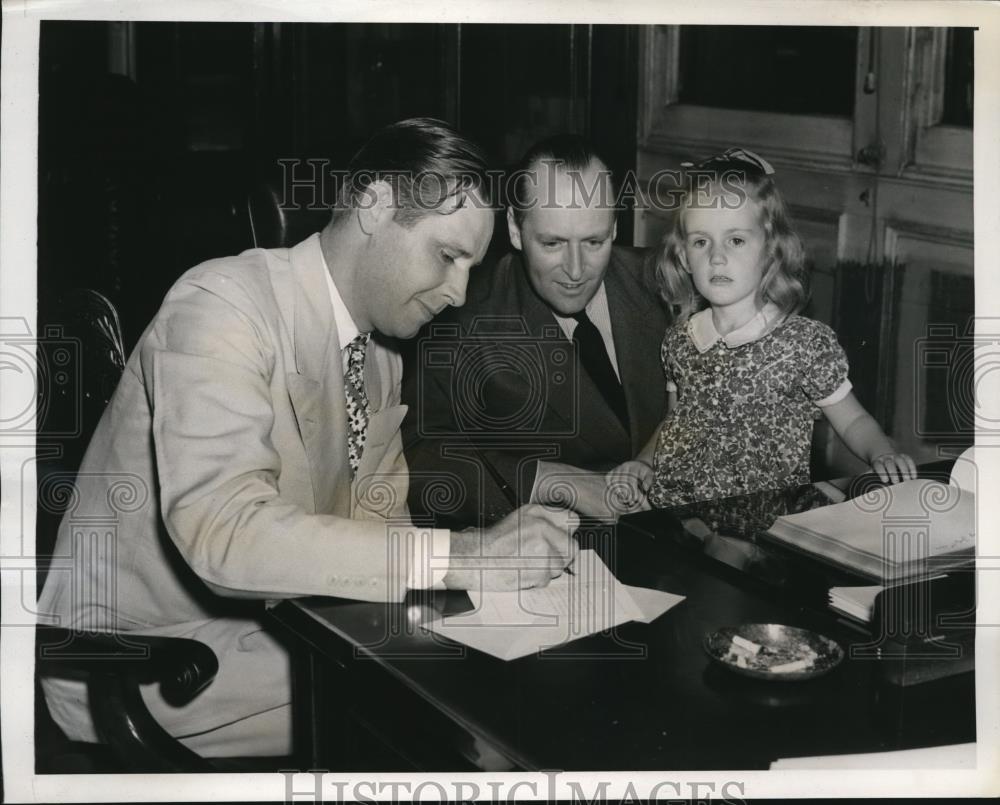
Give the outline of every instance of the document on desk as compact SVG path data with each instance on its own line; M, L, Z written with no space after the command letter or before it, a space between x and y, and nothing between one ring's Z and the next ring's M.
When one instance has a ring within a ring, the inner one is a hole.
M870 622L873 614L875 600L879 594L888 588L881 585L873 585L869 586L836 586L829 589L828 600L830 608L865 622ZM946 578L947 574L939 574L924 580L930 582Z
M593 550L580 551L573 567L573 574L564 573L545 587L509 592L469 591L473 611L444 617L425 624L424 628L504 660L510 660L564 644L582 637L607 630L631 620L649 622L685 598L671 593L622 585Z

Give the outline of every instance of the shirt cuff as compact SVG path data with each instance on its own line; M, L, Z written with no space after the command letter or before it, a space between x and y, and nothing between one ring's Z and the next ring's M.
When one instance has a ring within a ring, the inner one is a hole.
M543 476L542 468L545 462L540 460L536 462L536 468L533 483L528 501L529 504L535 504L539 503L538 491L539 493L540 480Z
M409 589L445 589L443 580L450 566L450 545L451 533L449 529L432 528L414 531L411 546L410 570L407 585Z
M836 390L825 398L814 403L820 407L827 407L836 404L845 398L852 389L852 383L846 378Z

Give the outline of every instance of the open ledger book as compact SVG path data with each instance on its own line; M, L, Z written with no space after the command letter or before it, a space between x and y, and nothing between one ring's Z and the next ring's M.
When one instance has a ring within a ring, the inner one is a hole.
M779 517L766 534L772 540L882 584L938 574L943 570L971 563L975 553L976 504L973 484L967 481L972 453L968 451L958 459L949 484L919 479L881 488L858 498L796 514Z

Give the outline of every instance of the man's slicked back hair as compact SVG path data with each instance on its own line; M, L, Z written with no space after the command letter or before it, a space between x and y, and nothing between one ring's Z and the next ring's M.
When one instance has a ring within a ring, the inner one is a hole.
M393 190L394 220L409 229L430 212L445 212L441 208L451 198L458 198L459 206L448 205L447 212L469 203L493 204L485 154L479 146L459 133L445 121L425 117L403 120L380 129L361 147L349 164L347 178L340 190L334 220L371 201L368 189L375 181L387 181Z
M607 163L588 140L580 135L572 133L562 133L539 141L529 148L517 163L512 172L513 184L507 183L508 188L512 195L506 200L513 211L515 220L519 226L522 224L527 208L529 177L541 164L548 164L563 170L583 172L593 163L606 172L611 182L611 199L614 199L614 181Z

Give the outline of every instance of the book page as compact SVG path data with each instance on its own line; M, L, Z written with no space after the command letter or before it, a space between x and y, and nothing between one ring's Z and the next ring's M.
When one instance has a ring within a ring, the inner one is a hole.
M768 532L770 536L789 545L870 576L889 580L902 578L911 573L923 573L928 563L938 570L950 563L945 557L952 557L951 565L959 563L966 554L972 555L976 546L975 523L975 495L956 486L921 479L875 489L846 502L779 518Z
M977 470L975 462L975 446L965 450L956 460L950 475L950 484L956 486L964 491L975 494L977 485Z

